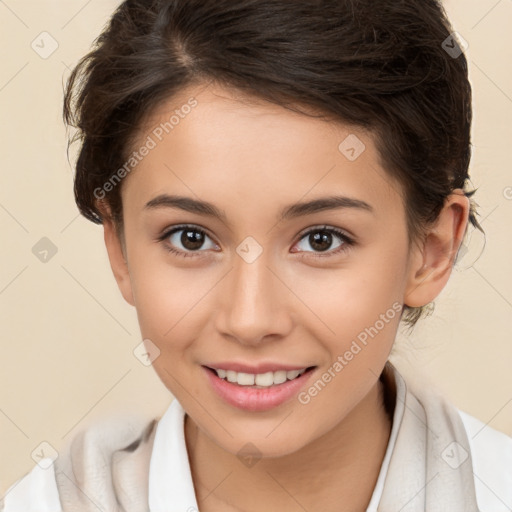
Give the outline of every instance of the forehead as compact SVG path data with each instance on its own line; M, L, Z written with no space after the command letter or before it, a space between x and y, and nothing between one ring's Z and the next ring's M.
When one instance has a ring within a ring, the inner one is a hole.
M401 187L381 166L372 135L361 128L306 115L220 86L190 86L162 104L146 118L139 131L134 150L146 145L151 147L129 175L123 191L123 199L139 209L155 196L165 193L180 193L199 197L212 203L237 204L243 199L244 209L269 207L298 200L305 196L311 197L333 193L354 197L381 206L401 204Z

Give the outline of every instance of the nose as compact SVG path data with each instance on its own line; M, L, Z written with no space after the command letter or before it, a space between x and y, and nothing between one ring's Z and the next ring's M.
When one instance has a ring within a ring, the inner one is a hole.
M290 307L294 307L290 302L292 294L276 275L276 271L271 268L264 252L254 261L249 263L236 254L234 260L234 266L225 279L224 285L219 291L219 307L216 319L216 328L221 335L235 339L240 343L246 345L257 345L267 340L275 340L287 335L292 330L292 318Z

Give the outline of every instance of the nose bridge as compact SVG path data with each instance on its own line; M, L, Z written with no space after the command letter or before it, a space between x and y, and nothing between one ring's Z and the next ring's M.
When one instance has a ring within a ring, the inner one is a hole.
M267 253L258 248L249 241L247 245L240 244L234 257L233 268L227 279L224 297L222 299L222 310L218 327L220 331L235 338L240 342L246 344L254 344L259 342L267 335L284 335L291 326L290 316L286 306L287 302L282 289L282 285L270 269L272 265Z

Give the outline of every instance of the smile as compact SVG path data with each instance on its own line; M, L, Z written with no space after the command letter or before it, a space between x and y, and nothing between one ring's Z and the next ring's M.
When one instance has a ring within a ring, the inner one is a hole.
M317 367L313 366L301 368L285 369L281 368L271 372L268 367L256 373L237 371L231 369L203 366L210 388L224 402L236 408L251 412L257 412L268 411L289 401L305 387ZM242 368L246 370L250 368Z
M294 380L305 372L307 368L304 368L300 370L292 370L288 371L282 370L272 372L270 371L263 373L254 374L214 368L213 370L217 373L218 377L229 382L237 384L241 386L250 386L254 388L266 388L286 382L288 380Z

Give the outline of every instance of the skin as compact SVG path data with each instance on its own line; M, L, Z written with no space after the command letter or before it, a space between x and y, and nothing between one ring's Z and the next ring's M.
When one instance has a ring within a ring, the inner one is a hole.
M383 386L379 378L393 344L399 322L398 314L306 405L294 398L267 412L245 412L226 403L211 389L201 365L211 361L280 362L304 367L317 366L308 383L313 383L348 349L355 338L395 304L421 306L431 302L445 286L468 220L469 202L459 189L449 196L438 219L423 239L410 244L401 187L382 167L370 133L343 124L316 119L211 84L206 87L190 87L155 110L140 129L137 148L156 126L193 95L199 103L135 168L122 184L124 243L118 237L105 205L104 235L112 269L124 298L136 309L143 338L151 340L161 351L153 365L159 377L186 410L185 436L200 512L225 511L264 511L340 510L365 511L372 494L389 438L391 422L383 404ZM367 202L372 211L360 208L332 208L281 221L279 215L285 206L336 194ZM161 194L173 194L213 203L225 216L224 220L169 207L146 209L145 204ZM207 233L203 246L194 251L183 245L178 234L158 242L159 235L182 223L193 224ZM325 252L317 251L305 232L314 227L321 232L324 225L342 230L354 239L350 246L333 234ZM367 148L355 161L349 161L337 148L349 134L355 134ZM248 235L255 239L264 252L249 264L235 250ZM249 441L256 446L263 457L251 468L242 464L236 453ZM168 245L193 256L185 257L169 253Z

